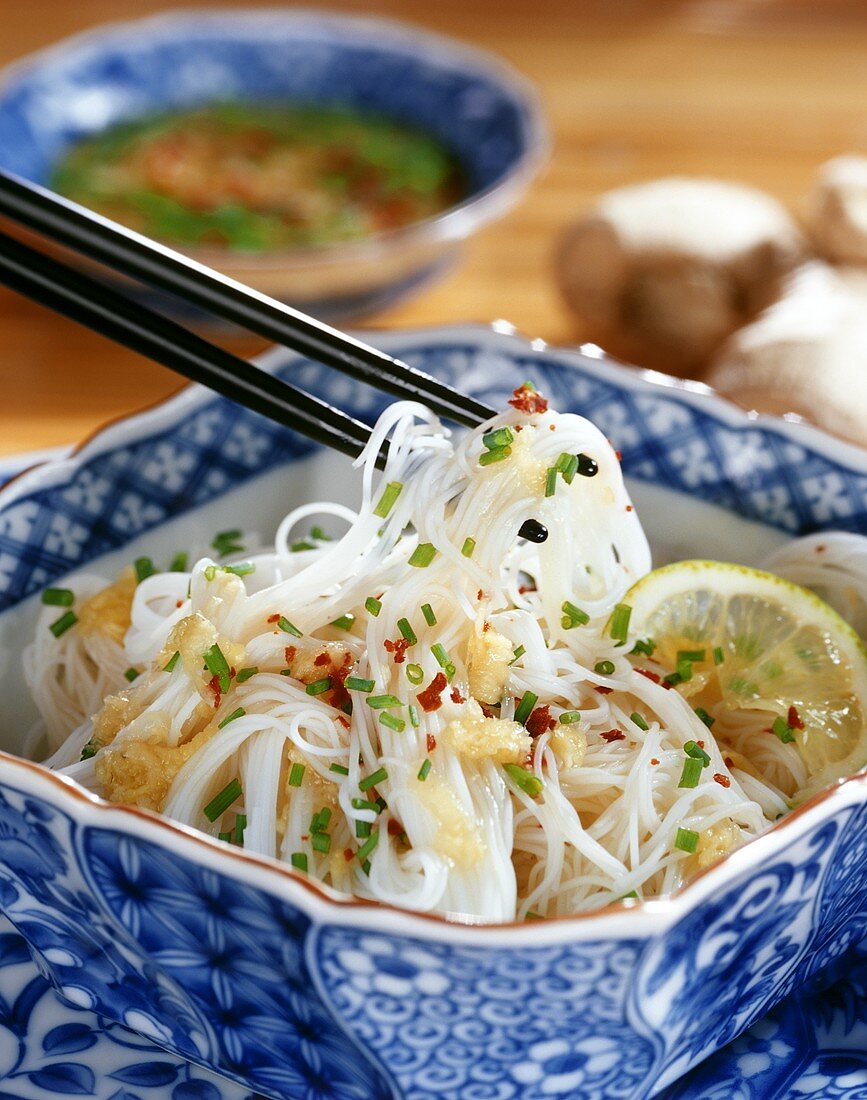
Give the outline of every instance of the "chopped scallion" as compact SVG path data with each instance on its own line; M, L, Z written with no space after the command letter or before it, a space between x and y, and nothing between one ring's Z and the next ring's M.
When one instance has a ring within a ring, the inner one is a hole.
M315 851L326 854L330 851L331 843L331 839L330 834L318 832L311 835L311 845Z
M244 549L239 540L243 537L243 533L239 528L226 531L220 532L214 537L211 546L217 552L218 556L224 557L231 553L241 553Z
M789 726L785 719L777 716L772 725L772 731L779 739L783 743L790 743L795 741L795 733L793 728Z
M350 614L345 614L334 620L330 625L347 631L351 629L354 623L355 619L354 615Z
M704 749L692 739L684 744L684 751L688 757L695 759L701 762L703 768L708 767L710 763L710 757Z
M422 668L419 664L411 663L406 666L406 675L411 684L417 685L422 684L424 677L424 673Z
M239 707L218 724L218 728L222 729L230 723L239 718L244 716L246 713L245 708Z
M644 717L638 712L633 712L630 716L633 723L640 729L644 731L649 731L649 726Z
M487 450L494 450L508 446L514 441L514 435L511 429L507 427L501 427L501 428L490 430L483 435L483 444Z
M177 665L180 658L180 652L176 650L164 667L163 672L171 673Z
M514 650L512 659L509 663L510 666L515 664L526 651L525 647L522 645L520 645Z
M393 707L400 707L403 705L400 699L392 694L383 694L379 695L369 695L365 702L373 709L385 709Z
M436 643L431 647L431 651L437 662L441 668L446 669L452 664L448 653L441 643Z
M695 663L702 662L706 659L706 650L703 649L699 650L681 650L677 652L676 660L678 664L683 661Z
M383 766L376 771L359 782L359 790L366 791L374 787L388 778L388 772Z
M292 787L300 787L306 770L306 766L296 762L292 764L288 780L288 785Z
M562 712L559 717L558 720L560 724L573 724L579 722L581 718L580 712L576 710L571 710Z
M714 648L713 653L714 664L718 666L724 663L725 658L724 653L722 647L718 646Z
M637 640L630 653L635 655L640 654L648 656L652 655L656 648L655 644L651 639Z
M349 774L349 769L345 766L335 762L332 762L329 766L329 770L334 773L346 776Z
M371 834L363 846L357 850L356 856L360 863L364 863L373 852L378 843L380 831L375 829Z
M308 872L308 858L306 853L300 852L296 852L291 854L291 864L293 868L304 872Z
M225 573L241 577L249 575L255 572L256 567L253 563L245 562L222 567Z
M368 597L365 601L365 607L369 614L370 614L374 617L378 617L382 606L381 601L374 597Z
M215 643L204 655L204 662L209 671L218 678L221 693L225 694L230 689L230 669L227 661L218 644Z
M247 823L247 816L244 814L236 814L233 839L235 844L240 846L243 845L244 833Z
M237 673L236 678L237 683L244 683L259 672L258 666L252 666L240 669Z
M131 667L125 671L124 676L128 682L132 682L137 679L140 674L139 670Z
M379 501L373 510L373 514L381 518L387 518L398 498L403 488L402 482L390 482L387 485Z
M572 629L578 626L586 625L590 620L590 616L568 600L563 602L561 609L563 613L561 621L561 626L565 629Z
M684 763L683 770L678 785L679 788L693 788L697 786L700 780L703 767L702 761L689 756Z
M464 541L461 552L463 556L468 558L472 557L476 544L475 538L467 537Z
M713 725L716 719L711 715L702 707L696 707L695 712L696 714L706 727L710 729Z
M388 712L384 712L379 716L379 720L382 725L396 732L403 732L406 726L406 722Z
M678 828L674 844L675 848L691 854L696 851L699 839L699 833L690 829Z
M318 696L328 691L332 686L332 681L331 677L325 677L306 685L306 693L311 696Z
M479 465L485 467L502 461L511 456L512 452L511 447L506 446L498 448L487 450L480 455L479 460Z
M421 610L426 623L430 626L436 625L437 619L435 614L429 602L422 605Z
M50 625L49 629L55 638L59 638L78 622L77 614L70 610Z
M630 605L621 603L616 605L612 614L609 631L611 638L621 645L625 643L627 639L628 629L632 610Z
M70 607L74 604L75 598L74 592L69 589L48 587L42 593L41 601L43 605L52 606Z
M532 712L538 700L538 696L531 691L527 690L522 696L515 711L514 720L519 724L524 725Z
M526 770L519 765L515 764L505 764L504 769L519 789L531 797L536 798L542 792L544 785L540 779L534 774Z
M411 645L415 645L418 639L408 619L402 618L397 621L397 626L404 639Z
M134 563L134 567L137 579L139 583L151 576L156 572L152 559L148 557L138 557Z
M558 471L556 467L549 467L546 472L545 493L545 497L551 497L555 495L556 491Z
M281 615L277 621L277 625L280 630L299 638L303 636L301 631L290 621L286 617Z
M419 543L413 551L408 560L408 564L413 567L422 568L428 567L431 563L436 555L437 551L433 544L429 543Z
M205 806L203 812L209 821L214 822L236 801L241 797L242 791L240 782L236 777Z
M603 660L598 662L594 665L594 669L597 674L604 676L611 676L615 671L615 666L613 662L609 660Z
M188 560L189 556L187 552L178 552L173 558L170 564L169 569L170 572L186 572L188 567Z
M418 780L425 781L432 767L432 761L428 758L423 761L423 762L417 775Z
M416 706L412 704L408 706L408 714L410 723L414 728L418 728L420 723L418 710Z
M372 691L375 685L375 680L351 676L345 680L345 687L350 690L356 690L364 693L368 693Z

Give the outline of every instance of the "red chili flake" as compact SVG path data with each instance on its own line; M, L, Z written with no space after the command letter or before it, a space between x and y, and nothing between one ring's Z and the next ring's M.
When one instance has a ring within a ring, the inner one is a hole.
M269 616L267 620L268 623L275 623L279 621L281 617L280 613L276 613L276 614Z
M436 748L437 744L436 739L434 735L429 732L426 736L426 748L428 753L432 753Z
M554 728L557 724L550 714L550 707L547 705L534 708L526 722L526 728L531 737L535 738L541 735L545 732Z
M788 726L794 729L804 730L804 723L794 705L789 707L787 718L787 722Z
M477 592L477 600L481 601L485 598L485 594L483 590L479 589Z
M314 665L321 666L332 663L330 655L327 651L323 651L314 658ZM287 657L287 663L289 663L289 659Z
M184 601L180 600L176 600L176 607L180 609L183 605Z
M615 450L615 455L618 462L622 462L622 452L619 450Z
M731 784L730 778L720 773L715 773L713 776L713 780L721 786L725 788L729 788Z
M733 763L731 758L728 756L724 756L724 761L727 767L731 768Z
M405 661L406 653L410 643L407 639L402 637L393 641L386 639L384 643L386 651L393 654L395 663L400 664Z
M399 836L404 833L404 829L400 822L393 818L390 818L388 822L387 829L388 835L393 836Z
M658 758L651 758L650 763L650 764L655 766L659 764L659 762L660 762Z
M634 510L632 505L627 505L625 509L627 512L631 512Z
M605 695L612 693L614 689L609 687L603 686L598 686L594 689L597 693Z
M451 692L451 698L454 703L458 704L462 704L466 702L466 698L461 694L457 687L454 687Z
M661 684L666 690L670 690L672 686L670 683L664 682L658 674L651 670L639 668L636 668L635 671L646 678L657 684Z
M207 685L208 689L214 693L215 700L214 703L215 708L219 708L222 694L220 686L220 680L218 675L213 675Z
M537 591L537 587L534 585L521 585L518 589L519 594L523 595L524 594Z
M484 704L480 704L483 715L487 718L492 718L496 716L492 708Z
M435 711L442 706L441 694L445 689L447 685L447 680L444 672L438 672L427 688L417 695L417 699L420 706L427 712Z
M699 740L695 743L699 746L697 747L704 749L705 747L705 743L703 740Z
M613 729L612 730L601 732L600 736L607 742L611 743L616 741L625 740L625 735L621 730Z
M823 543L815 547L815 552L819 554L825 552L827 548Z
M548 408L548 400L541 394L525 385L523 385L513 392L513 396L508 403L519 411L529 414L546 412Z
M345 848L343 855L346 862L351 862L354 857L354 852L349 848Z
M352 654L345 651L341 667L332 667L331 677L332 681L332 687L326 694L327 701L337 709L342 709L351 697L345 687L345 681L353 666Z
M344 728L349 729L351 726L350 720L344 715L338 715L337 720Z
M489 631L490 629L490 623L486 621L483 624L483 633Z
M290 645L290 646L285 647L284 654L285 662L287 666L290 666L297 654L297 650L295 646Z
M556 431L556 425L552 423L552 424L549 425L549 430L553 432L554 431Z

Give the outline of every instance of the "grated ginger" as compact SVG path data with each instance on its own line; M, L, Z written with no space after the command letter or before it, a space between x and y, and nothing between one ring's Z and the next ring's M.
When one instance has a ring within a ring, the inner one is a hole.
M527 758L532 746L531 738L523 726L511 720L492 717L486 718L477 702L471 698L462 709L460 717L454 719L447 724L441 736L444 743L466 760L489 760L499 763L521 763Z

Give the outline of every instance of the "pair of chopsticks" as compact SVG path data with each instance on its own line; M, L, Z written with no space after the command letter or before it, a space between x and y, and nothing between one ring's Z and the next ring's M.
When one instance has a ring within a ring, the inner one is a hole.
M198 308L256 333L396 397L424 402L438 416L472 428L495 415L492 409L399 360L28 181L0 171L0 216L136 280L167 292ZM212 343L174 321L72 267L0 232L0 283L120 343L246 407L337 451L356 457L370 439L369 426Z

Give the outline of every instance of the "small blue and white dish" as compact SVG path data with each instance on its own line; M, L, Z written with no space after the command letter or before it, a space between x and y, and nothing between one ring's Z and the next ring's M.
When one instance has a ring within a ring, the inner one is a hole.
M37 609L34 594L52 579L106 554L168 553L200 532L231 524L270 535L278 517L303 498L352 499L348 463L196 387L168 402L104 429L73 456L26 472L0 492L0 688L5 702L0 770L0 906L64 1001L120 1024L153 1043L268 1097L442 1100L632 1100L659 1095L712 1095L707 1091L681 1092L676 1082L863 940L867 908L867 776L851 778L824 792L666 900L624 903L599 913L545 922L478 927L343 898L273 862L232 850L143 811L108 805L71 783L13 755L31 718L15 659ZM614 440L658 557L695 553L757 562L791 533L836 527L867 533L867 454L801 424L748 416L699 387L632 372L603 360L594 348L563 352L479 327L382 335L380 346L496 406L522 380L532 377L560 409L582 411ZM264 357L266 366L366 421L376 416L387 399L281 350ZM748 1079L765 1056L751 1031L743 1055L727 1061L726 1096L755 1096Z
M188 249L192 256L257 289L322 317L359 316L409 293L454 261L460 242L514 205L540 167L548 148L547 131L535 93L522 77L499 59L435 34L395 22L286 8L238 13L206 11L166 14L135 22L110 25L73 37L19 62L0 75L0 167L39 183L46 183L55 164L73 143L132 118L231 99L345 107L393 119L437 138L461 163L470 190L465 198L436 217L360 241L304 251L256 253Z

